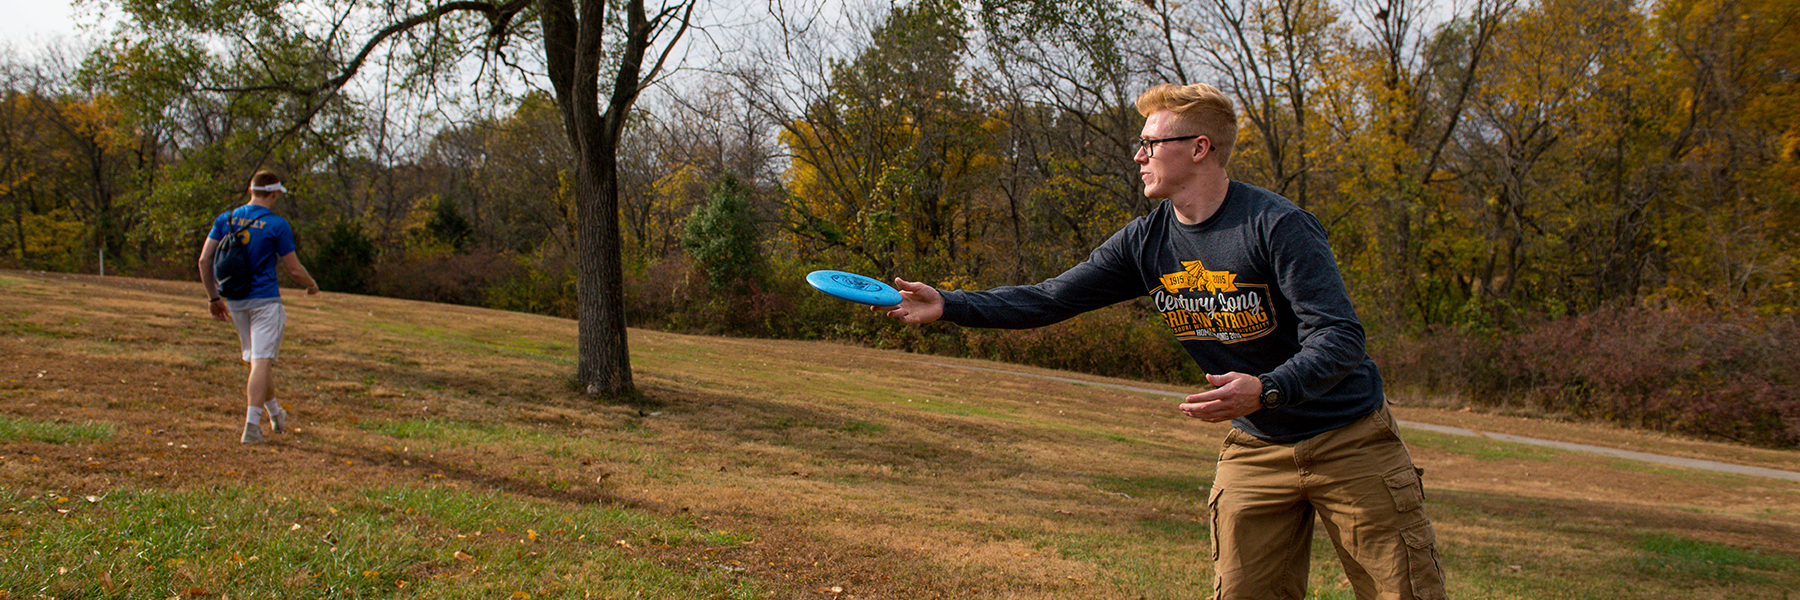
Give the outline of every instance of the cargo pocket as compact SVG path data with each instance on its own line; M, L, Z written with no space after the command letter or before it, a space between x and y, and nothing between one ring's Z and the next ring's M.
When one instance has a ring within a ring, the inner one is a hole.
M1423 500L1423 494L1419 470L1409 465L1392 471L1384 475L1384 479L1393 498L1397 513L1407 513L1421 508Z
M1209 492L1208 504L1209 516L1210 560L1215 563L1220 559L1219 515L1218 504L1221 492L1215 481Z
M1408 577L1413 592L1412 597L1418 600L1445 600L1446 590L1440 563L1435 548L1435 534L1429 521L1421 520L1401 531L1407 548Z

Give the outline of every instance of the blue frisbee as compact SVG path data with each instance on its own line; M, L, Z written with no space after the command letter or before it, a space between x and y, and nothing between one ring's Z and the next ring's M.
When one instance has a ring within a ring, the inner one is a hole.
M808 283L825 294L848 301L875 306L895 306L900 304L902 300L900 293L893 287L875 279L852 273L829 270L820 270L809 273L806 277Z

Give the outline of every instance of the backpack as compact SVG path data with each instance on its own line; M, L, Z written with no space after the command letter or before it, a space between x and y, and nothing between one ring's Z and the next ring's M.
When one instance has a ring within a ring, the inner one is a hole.
M219 296L234 300L245 298L250 294L255 276L269 257L264 257L264 261L252 264L248 244L250 236L248 223L243 226L231 229L215 250L213 265L214 274L217 281ZM262 222L260 217L252 223Z

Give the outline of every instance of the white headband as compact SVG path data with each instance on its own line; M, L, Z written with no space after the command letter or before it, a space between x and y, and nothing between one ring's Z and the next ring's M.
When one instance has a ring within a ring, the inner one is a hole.
M258 186L252 185L249 189L253 192L287 192L286 188L279 182L264 186Z

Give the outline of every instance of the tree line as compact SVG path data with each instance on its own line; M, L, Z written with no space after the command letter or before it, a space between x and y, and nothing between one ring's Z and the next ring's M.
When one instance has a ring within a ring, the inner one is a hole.
M1458 4L1404 0L915 1L710 13L681 2L660 26L692 28L680 69L638 71L649 94L616 116L616 221L623 317L634 326L741 335L828 338L1190 382L1197 376L1144 307L1125 305L1043 331L1005 333L894 326L807 292L800 278L817 267L912 278L955 289L1033 283L1072 265L1129 219L1148 211L1131 157L1141 120L1130 101L1156 81L1215 83L1237 101L1242 125L1231 176L1284 194L1324 222L1382 366L1400 393L1598 417L1777 445L1800 443L1800 388L1791 361L1800 241L1800 7L1776 0L1481 0ZM595 181L578 175L591 151L569 135L569 95L551 82L558 53L541 44L554 2L476 2L487 9L432 13L439 4L368 0L306 3L266 2L119 3L124 25L94 47L7 57L0 117L0 264L17 268L114 272L187 279L209 219L241 199L242 181L259 166L287 172L302 255L327 289L581 317L580 270ZM406 14L437 19L363 46ZM622 9L603 18L617 40L637 26ZM595 73L600 97L620 89L617 69ZM326 88L354 60L362 74Z

